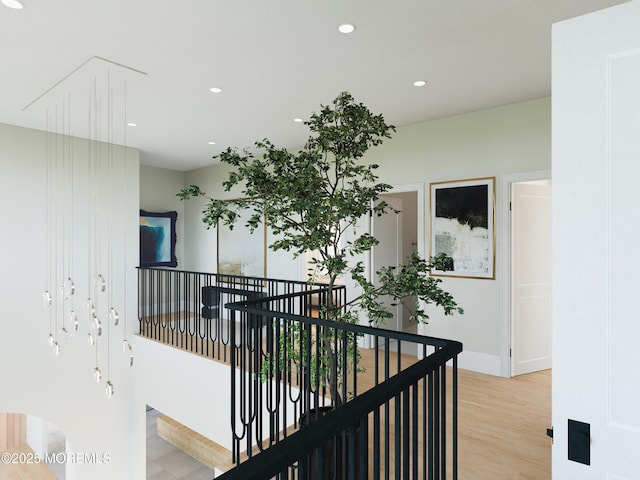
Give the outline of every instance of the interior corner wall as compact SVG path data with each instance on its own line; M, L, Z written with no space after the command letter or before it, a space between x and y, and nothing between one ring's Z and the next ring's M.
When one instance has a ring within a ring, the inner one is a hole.
M101 337L99 351L87 346L88 315L82 304L90 290L86 265L89 261L86 252L74 261L81 272L75 279L78 298L73 300L79 317L79 332L66 341L59 338L62 353L56 357L46 340L50 332L56 334L60 326L52 325L50 314L43 306L43 292L47 288L47 237L47 187L46 132L0 124L0 200L3 224L0 246L3 274L0 279L0 412L20 412L45 419L61 430L75 453L95 456L93 461L76 465L77 478L94 480L135 479L144 477L144 429L134 428L145 411L136 412L133 407L133 378L128 355L122 354L122 340L125 335L131 337L137 324L137 278L135 267L138 261L139 157L138 150L128 148L122 167L114 167L103 183L113 179L118 188L126 185L126 195L116 199L118 224L112 228L118 234L109 236L103 227L101 238L110 238L104 250L110 250L115 261L112 272L118 293L113 294L118 304L120 322L117 330L111 330L111 362L107 361L106 337ZM74 231L87 231L87 224L92 222L84 193L92 188L90 182L85 182L86 166L83 174L74 179L74 185L83 193L75 198L73 219ZM71 144L81 152L90 151L87 140L72 139ZM97 384L92 378L97 356L104 378ZM116 394L109 400L105 394L105 380L110 376ZM74 152L74 165L81 169L87 158ZM81 238L75 238L74 244L77 251L88 252ZM114 197L104 198L103 209L114 203ZM122 147L116 147L109 151L121 156ZM54 302L59 305L59 295L54 291ZM62 212L56 223L60 229ZM106 151L105 143L98 146Z
M429 252L429 186L430 182L449 181L496 176L496 280L455 278L443 278L443 286L452 293L465 311L464 315L445 317L438 311L433 311L429 324L420 329L423 334L462 341L464 345L460 366L497 375L501 375L501 301L506 292L501 292L502 253L505 246L500 243L503 229L509 227L500 223L500 209L506 208L499 188L501 176L517 173L551 169L551 98L547 97L538 99L407 126L399 127L392 138L367 153L364 161L378 164L380 180L395 186L422 182L425 187L425 252ZM215 229L206 231L200 219L203 202L192 200L185 206L187 263L191 266L215 271ZM240 194L223 192L222 185L229 171L226 166L218 165L185 173L185 184L197 184L211 194L233 199ZM300 268L297 262L289 260L290 267L280 253L276 254L269 251L267 261L269 273L270 265L279 264L279 275L289 272L288 278L300 278Z
M189 269L185 267L185 229L184 202L177 197L177 193L184 187L184 172L160 168L140 165L140 209L152 212L162 212L177 211L176 230L176 255L178 263L177 269Z

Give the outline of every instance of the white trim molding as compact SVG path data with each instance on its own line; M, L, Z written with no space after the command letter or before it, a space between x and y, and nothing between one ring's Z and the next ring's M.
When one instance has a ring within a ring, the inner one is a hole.
M459 356L458 361L458 368L475 372L496 376L501 376L501 357L497 355L493 355L470 351L463 350Z

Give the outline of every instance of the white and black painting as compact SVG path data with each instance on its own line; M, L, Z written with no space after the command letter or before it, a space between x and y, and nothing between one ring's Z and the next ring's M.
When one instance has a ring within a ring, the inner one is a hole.
M433 270L433 275L440 275L494 279L494 203L495 177L478 179L435 183L430 184L431 194L431 255L434 256L439 253L444 253L451 258L446 270Z

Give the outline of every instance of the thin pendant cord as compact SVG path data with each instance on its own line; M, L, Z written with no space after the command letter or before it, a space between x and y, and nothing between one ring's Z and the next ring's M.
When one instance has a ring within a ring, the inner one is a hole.
M88 125L89 134L87 172L87 271L87 304L89 324L89 345L94 348L95 365L94 372L94 380L99 383L101 375L99 367L98 334L97 325L95 321L97 304L96 295L96 276L94 259L95 253L96 221L96 214L97 202L95 186L96 164L96 146L97 124L96 120L97 110L96 79L94 76L94 89L89 92Z
M60 332L64 339L64 332L66 331L65 312L66 290L66 280L68 277L68 270L67 239L68 231L67 224L68 220L67 209L68 205L67 184L67 174L66 167L69 137L67 127L68 116L67 113L67 103L63 100L62 111L62 138L60 194L61 198L60 205L61 209L62 221L61 252L61 275L59 279L60 283L61 313L61 320L62 326Z
M127 233L127 216L124 212L128 212L128 175L126 174L128 165L127 152L127 129L128 125L127 104L127 83L124 79L124 120L123 125L124 137L123 135L124 143L123 164L122 171L123 185L122 202L123 208L120 210L123 212L122 231L123 265L122 273L123 277L123 334L124 338L123 343L123 352L129 354L129 367L133 366L134 357L131 343L127 340L128 334L128 307L127 298L128 276L128 262L127 254L128 250Z
M71 130L71 94L69 94L67 101L67 133L65 138L67 139L67 174L65 178L67 182L65 191L67 191L68 204L66 210L67 220L65 224L65 228L67 233L66 247L66 269L65 282L63 285L65 298L69 301L68 314L70 319L74 311L74 298L75 290L73 266L74 221L73 211L75 202L74 190L75 192L74 177L73 144L73 138ZM62 326L65 327L64 319L68 315L64 313Z
M100 98L97 92L97 79L94 77L93 106L93 138L91 151L90 180L89 184L91 193L90 210L91 221L90 226L89 269L89 288L93 287L93 298L90 308L90 327L95 335L93 339L93 345L95 349L95 366L96 381L100 381L99 358L99 339L101 334L100 307L100 301L99 297L101 278L99 271L99 264L100 216L99 207L100 197L98 177L100 173L100 147L99 142L101 132L99 118L101 113L100 104Z
M111 85L110 71L108 75L108 114L107 135L108 139L107 150L107 174L106 179L108 207L107 208L107 263L108 305L111 309L113 306L113 295L112 290L113 280L112 257L112 239L113 217L113 157L114 153L113 138L113 91Z
M53 278L52 287L52 292L57 292L57 285L56 280L59 276L58 241L59 243L59 198L60 194L59 181L59 137L58 110L56 106L54 126L55 130L53 147L54 149L52 175L54 185L51 205L53 213L52 218L54 227L52 247ZM59 301L54 304L54 348L58 343L58 304L63 303ZM55 298L55 294L51 294Z
M62 326L60 332L64 338L64 332L66 332L65 311L66 291L66 287L68 275L67 236L68 232L67 223L68 219L67 217L68 197L65 193L68 191L66 166L68 146L67 115L67 104L63 100L62 109L62 125L61 158L59 190L61 215L62 219L60 248L61 264L61 274L58 280L60 282L59 290L61 322Z
M99 295L101 287L100 279L102 274L100 267L101 250L100 244L102 221L102 212L100 205L102 200L100 184L98 180L102 167L102 149L99 143L102 140L101 121L102 100L98 95L96 107L96 117L97 128L96 133L97 137L96 148L96 153L93 183L94 203L94 257L93 261L94 265L95 282L94 284L95 288L94 292L96 307L96 314L99 315Z
M91 293L91 230L92 212L90 198L90 192L92 164L92 156L93 132L91 122L93 110L92 105L92 92L89 93L88 122L87 128L89 133L88 137L87 158L87 202L87 235L86 239L87 259L87 308L89 311L89 317L91 321L91 310L92 306Z
M128 176L126 175L127 167L127 119L127 84L125 79L124 84L124 142L123 165L122 177L123 179L123 189L122 202L123 206L122 211L125 216L122 223L123 243L123 319L124 341L128 342L127 338L128 334L127 323L127 311L128 307L127 302L127 281L128 277L127 272L127 225L125 212L127 211L127 186Z
M107 325L106 349L107 351L107 380L110 381L111 377L110 346L111 318L109 318L109 313L113 307L113 297L112 295L113 285L112 252L113 204L113 154L114 150L113 141L113 93L111 83L111 73L109 69L107 78L108 100L108 115L107 134L108 138L107 163L107 201L108 205L107 224L107 270L108 308L106 321Z
M53 336L53 325L52 298L51 294L52 290L52 263L54 256L52 250L52 211L51 209L52 195L51 189L52 137L51 131L52 127L51 116L47 109L46 116L46 126L47 130L46 141L45 175L46 191L46 213L45 256L46 260L45 277L45 290L43 294L43 298L44 306L48 309L49 323L49 339L52 340Z
M96 136L94 165L93 176L93 206L94 210L93 237L93 264L94 286L95 321L99 326L100 322L101 307L100 296L103 278L100 267L101 251L100 245L102 221L102 211L100 207L102 199L99 178L102 168L102 149L100 143L102 136L101 122L102 106L102 99L96 92L96 103L95 107L96 125ZM100 337L98 329L97 336Z
M76 169L73 144L70 143L69 153L70 197L69 219L70 223L69 234L69 242L68 255L69 261L68 270L69 272L68 285L71 301L69 317L73 324L71 327L73 332L77 332L77 321L75 309L76 304L75 297L75 217L75 167ZM71 112L69 115L69 126L70 142L74 142L71 130ZM69 96L69 109L71 109L71 96Z

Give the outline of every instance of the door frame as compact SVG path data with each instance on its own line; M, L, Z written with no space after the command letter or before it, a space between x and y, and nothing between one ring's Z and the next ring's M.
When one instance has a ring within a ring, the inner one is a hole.
M405 193L416 192L416 204L417 209L416 213L417 219L417 252L425 259L425 252L428 250L425 244L425 216L426 212L425 199L425 183L411 183L394 185L379 196L392 195L398 193ZM372 270L373 258L372 259L373 252L370 250L365 256L364 260L365 266L365 274L370 280L373 274ZM373 346L370 338L366 335L361 341L359 345L365 348L372 348ZM365 231L370 234L372 230L372 219L365 222ZM418 334L427 334L421 330L425 326L422 324L418 324Z
M390 189L379 196L390 195L398 193L404 193L417 192L417 201L417 251L423 257L425 257L425 187L424 183L415 183L411 184L405 184L395 185ZM367 257L367 268L372 265L371 251ZM371 222L368 223L368 233L371 233Z
M500 274L499 296L501 308L500 349L501 369L500 376L510 378L512 374L512 363L511 359L513 320L511 312L512 296L511 282L512 278L512 228L510 204L512 188L512 184L521 182L551 179L551 170L541 170L537 171L522 172L500 176L498 187L497 198L503 199L497 203L497 217L503 227L498 241L502 247L497 250L501 252L500 259L500 266L497 270Z
M385 192L378 197L378 201L386 201L393 209L399 209L399 213L392 212L379 217L375 215L371 216L371 234L380 242L372 247L370 251L371 265L371 273L370 280L375 285L379 285L373 274L377 269L383 266L400 265L403 259L404 233L404 213L405 203L399 193L390 194ZM393 331L400 331L402 323L402 307L398 304L394 306L385 300L379 299L392 314L396 325L389 324L389 318L382 324L376 325L380 328ZM384 261L379 256L390 257ZM393 243L392 237L395 237L395 243ZM391 260L395 256L395 262Z

